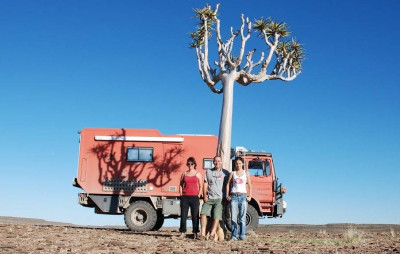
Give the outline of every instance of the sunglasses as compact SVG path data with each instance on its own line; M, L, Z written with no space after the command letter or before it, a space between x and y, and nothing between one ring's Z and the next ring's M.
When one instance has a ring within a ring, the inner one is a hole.
M187 163L187 166L191 166L195 164L192 163Z

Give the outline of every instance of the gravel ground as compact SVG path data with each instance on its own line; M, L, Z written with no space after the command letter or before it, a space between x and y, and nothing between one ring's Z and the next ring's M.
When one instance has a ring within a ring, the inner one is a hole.
M400 225L364 225L342 224L320 225L268 225L260 227L254 232L248 232L246 241L224 241L220 242L195 240L190 235L182 239L178 237L179 233L173 228L163 228L159 231L138 233L119 228L102 228L73 226L66 224L42 221L36 222L21 218L5 219L10 217L0 217L0 253L400 253Z

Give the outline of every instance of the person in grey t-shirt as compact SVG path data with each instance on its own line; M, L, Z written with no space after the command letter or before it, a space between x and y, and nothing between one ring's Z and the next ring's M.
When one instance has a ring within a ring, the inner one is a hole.
M207 216L211 216L213 219L213 223L212 228L210 234L211 237L214 237L220 220L222 220L222 213L223 209L222 205L222 201L225 197L225 190L227 181L229 176L229 172L222 168L222 161L221 157L217 156L214 159L214 169L208 169L205 176L203 188L203 200L204 202L201 211L201 237L205 237L206 233Z

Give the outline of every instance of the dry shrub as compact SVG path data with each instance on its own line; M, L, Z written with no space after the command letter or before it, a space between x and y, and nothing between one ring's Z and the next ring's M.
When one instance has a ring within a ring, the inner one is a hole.
M396 237L396 233L394 229L395 228L390 228L390 232L391 238L395 238Z
M257 232L256 234L253 230L249 230L251 231L247 231L246 233L249 237L254 238L258 238Z
M354 243L361 242L362 240L363 232L358 230L357 230L356 226L352 225L350 225L346 230L344 233L344 241L347 243Z
M320 229L319 234L325 236L327 235L327 233L325 229Z

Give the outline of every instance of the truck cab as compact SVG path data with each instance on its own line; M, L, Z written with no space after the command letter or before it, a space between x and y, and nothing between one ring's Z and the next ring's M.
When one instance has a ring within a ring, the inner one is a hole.
M247 228L256 228L258 225L258 218L255 216L264 217L281 217L285 213L287 204L283 199L283 195L286 191L282 184L278 184L278 179L276 175L272 154L264 151L258 151L248 150L243 147L235 147L231 152L233 160L238 157L244 158L245 164L245 168L250 174L252 185L252 199L249 203L246 219ZM234 170L233 163L232 164L232 170Z

